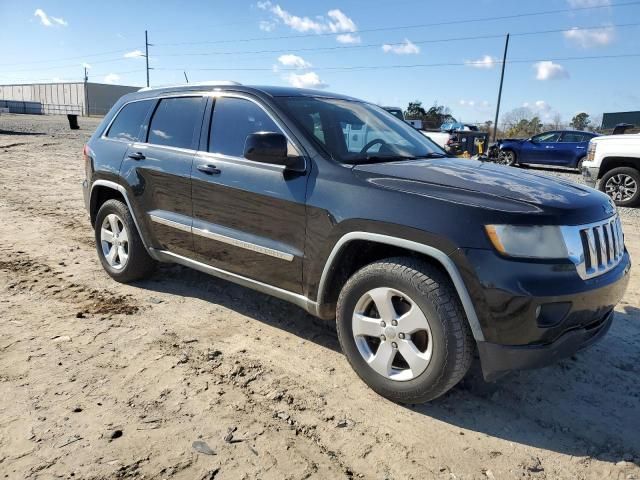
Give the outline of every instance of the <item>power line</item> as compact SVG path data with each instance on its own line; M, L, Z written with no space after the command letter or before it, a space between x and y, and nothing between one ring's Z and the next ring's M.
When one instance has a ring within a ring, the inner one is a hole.
M35 61L23 62L10 63L0 64L0 67L3 67L19 65L27 65L34 64L55 62L60 61L64 61L77 59L82 60L90 57L94 57L114 54L117 53L125 53L130 51L133 49L121 49L119 50L114 50L107 52L89 54L69 57L65 57L56 59L52 59Z
M230 55L263 54L293 52L305 52L334 51L380 47L384 45L397 46L401 46L405 42L386 42L382 43L376 43L353 45L338 45L323 47L294 48L278 49L243 51L216 51L212 52L178 53L160 54L156 57L169 57ZM529 36L556 33L561 33L569 31L574 28L581 30L600 30L640 26L640 23L628 23L624 24L613 24L602 26L576 26L565 28L514 33L510 36ZM484 39L504 38L504 34L492 34L419 40L410 42L417 45L433 43L444 43L454 41L479 40Z
M343 66L313 67L314 70L323 71L347 71L370 70L401 69L431 67L458 66L464 66L485 65L485 62L479 61L468 61L464 62L453 62L422 64L369 65L353 66ZM629 54L580 56L551 58L547 57L534 59L522 59L508 60L506 64L519 63L534 63L544 61L570 61L585 60L625 58L640 57L640 53L633 53ZM225 68L221 67L205 68L183 68L157 68L157 70L170 71L183 71L183 70L196 71L272 71L272 68L256 67L247 68L243 67L237 68ZM281 68L280 71L287 72L295 72L301 70L296 68ZM502 61L497 60L491 63L494 65L502 65Z
M608 8L625 7L629 6L640 5L640 1L631 1L605 5L598 5L533 12L498 16L492 17L483 17L471 19L451 20L447 21L408 25L404 25L389 27L380 27L365 29L359 29L350 33L362 33L410 29L480 22L504 20L537 16L552 15L562 13ZM205 44L215 44L245 42L304 38L317 37L335 36L336 32L321 33L267 37L256 37L250 38L207 41L164 43L157 44L157 46L175 46Z

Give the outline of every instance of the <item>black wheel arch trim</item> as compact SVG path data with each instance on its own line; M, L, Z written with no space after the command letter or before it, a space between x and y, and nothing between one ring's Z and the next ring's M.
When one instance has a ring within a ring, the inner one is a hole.
M422 254L431 258L439 263L447 272L460 299L474 337L476 341L484 341L484 335L471 298L460 273L452 259L444 252L434 247L414 241L382 234L358 231L353 231L344 235L337 241L327 259L323 268L318 288L317 296L318 314L322 316L322 308L327 288L327 283L333 266L340 252L350 241L363 240L402 248Z
M149 247L142 232L134 211L128 197L127 191L125 187L113 181L101 179L97 179L92 183L89 198L90 198L89 205L92 205L94 192L97 186L109 188L119 192L123 197L131 214L132 217L139 236L146 250L149 251Z

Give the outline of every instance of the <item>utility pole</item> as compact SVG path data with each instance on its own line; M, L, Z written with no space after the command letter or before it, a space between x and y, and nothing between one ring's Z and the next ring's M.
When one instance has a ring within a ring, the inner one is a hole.
M150 71L149 62L149 46L153 46L148 42L148 33L146 29L145 32L145 48L146 70L146 86L148 87L150 86L149 75L149 69Z
M186 71L183 71L184 76L187 84L189 83L189 80L187 76Z
M86 116L89 116L89 102L88 81L88 70L86 66L84 68L84 86L85 108L85 112L84 112Z
M495 120L494 122L493 141L495 142L497 138L497 132L501 99L505 69L506 62L510 35L507 32L504 51L502 65L500 81L498 98L496 108Z

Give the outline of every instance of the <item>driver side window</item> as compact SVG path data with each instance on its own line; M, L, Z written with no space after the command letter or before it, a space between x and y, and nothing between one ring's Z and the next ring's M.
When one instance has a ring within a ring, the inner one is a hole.
M560 136L561 135L557 132L549 132L541 134L535 136L531 138L531 141L537 143L552 143L557 142Z

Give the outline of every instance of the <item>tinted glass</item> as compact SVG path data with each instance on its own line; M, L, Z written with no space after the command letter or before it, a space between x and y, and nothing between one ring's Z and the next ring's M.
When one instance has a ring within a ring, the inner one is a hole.
M122 108L111 125L106 137L133 142L140 140L139 134L143 125L147 114L153 102L149 100L145 101L140 101L129 103Z
M203 97L181 97L179 98L170 98L161 100L151 120L150 125L148 139L148 143L183 148L191 148L195 128L200 125L200 121L202 116Z
M562 138L561 141L563 143L574 143L588 141L588 137L586 135L578 133L565 133Z
M537 142L544 142L546 143L557 142L560 136L561 135L557 132L548 132L532 137L532 141Z
M246 137L250 134L258 132L282 132L264 111L251 101L239 98L221 97L216 100L214 108L209 144L209 152L238 157L243 157Z

